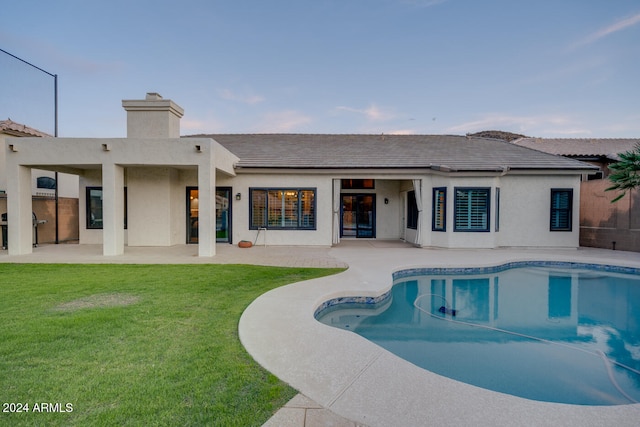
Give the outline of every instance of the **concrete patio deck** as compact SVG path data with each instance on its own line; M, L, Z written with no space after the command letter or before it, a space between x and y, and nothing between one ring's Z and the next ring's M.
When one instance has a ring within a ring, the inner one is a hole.
M539 426L636 426L640 417L640 404L613 406L581 406L534 401L479 388L443 377L419 368L356 334L319 323L313 317L314 310L323 302L336 297L353 296L377 296L390 288L394 271L416 267L467 267L497 265L512 261L534 260L579 262L640 267L640 254L636 253L590 249L542 249L451 250L421 249L382 242L358 242L346 241L328 251L330 255L349 264L349 269L341 274L286 286L270 291L254 301L243 314L239 325L240 337L247 350L260 364L321 406L357 425L382 426L453 425L496 426L532 425ZM272 425L304 425L291 420L290 424L280 423Z
M241 249L231 245L219 244L214 258L199 258L196 246L186 245L164 248L126 248L123 256L102 257L101 246L71 245L41 245L31 255L9 256L6 251L0 251L0 262L33 263L171 263L187 264L220 263L315 267L350 267L342 274L285 286L266 293L251 304L242 316L239 327L241 341L257 362L301 392L264 425L281 427L346 426L444 425L507 426L517 425L636 426L640 417L640 404L603 407L567 405L532 401L482 389L448 379L418 368L357 335L321 324L313 318L314 309L324 301L340 296L377 295L390 288L392 271L414 267L485 266L520 260L558 260L640 267L640 253L592 249L566 250L527 250L523 249L463 250L418 249L399 241L344 241L334 248L298 247L257 247Z

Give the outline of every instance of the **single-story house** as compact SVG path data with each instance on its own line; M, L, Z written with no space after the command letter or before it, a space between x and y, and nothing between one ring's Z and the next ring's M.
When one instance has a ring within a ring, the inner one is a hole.
M103 244L103 255L122 255L125 246L167 246L194 242L200 256L214 256L217 242L237 243L244 240L260 245L334 245L342 239L402 239L421 247L462 248L534 247L576 248L579 244L578 214L581 175L598 171L596 166L489 138L442 135L305 135L285 134L245 135L199 135L180 138L180 119L184 112L177 104L151 92L142 100L124 100L122 104L127 113L127 138L31 138L9 139L5 143L8 184L9 254L31 253L31 224L30 171L34 168L77 174L80 178L80 244Z

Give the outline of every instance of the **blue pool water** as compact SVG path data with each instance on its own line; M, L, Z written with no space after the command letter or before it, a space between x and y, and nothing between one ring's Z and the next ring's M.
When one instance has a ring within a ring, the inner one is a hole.
M473 385L534 400L585 405L616 405L640 402L640 271L597 266L555 263L551 266L538 264L450 271L444 269L427 269L397 273L391 292L378 298L343 298L326 302L315 316L323 323L355 332L426 370Z

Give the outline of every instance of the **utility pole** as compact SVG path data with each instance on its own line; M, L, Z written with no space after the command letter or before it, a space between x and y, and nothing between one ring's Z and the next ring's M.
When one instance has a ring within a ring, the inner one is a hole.
M58 78L57 74L53 74L37 66L2 49L0 51L42 72L54 78L54 137L58 138ZM58 173L56 170L55 175L55 180L56 184L55 189L55 243L59 244L59 216L58 214L59 210Z

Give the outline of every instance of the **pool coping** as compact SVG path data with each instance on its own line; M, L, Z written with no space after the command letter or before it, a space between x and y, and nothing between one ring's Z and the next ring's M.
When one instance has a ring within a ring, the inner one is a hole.
M413 268L446 267L488 267L512 262L531 261L558 261L613 265L640 268L640 254L599 250L566 250L560 249L538 250L515 249L495 250L439 250L408 248L378 249L355 247L336 247L330 251L331 255L347 263L350 268L341 274L290 285L273 290L256 299L244 312L239 323L240 340L255 360L271 372L316 402L339 415L359 423L374 426L435 424L449 425L468 422L474 425L574 425L578 426L635 425L640 417L640 404L616 406L581 406L534 401L483 389L446 378L419 368L356 334L324 325L314 319L315 310L326 300L357 295L376 298L391 288L393 273Z

